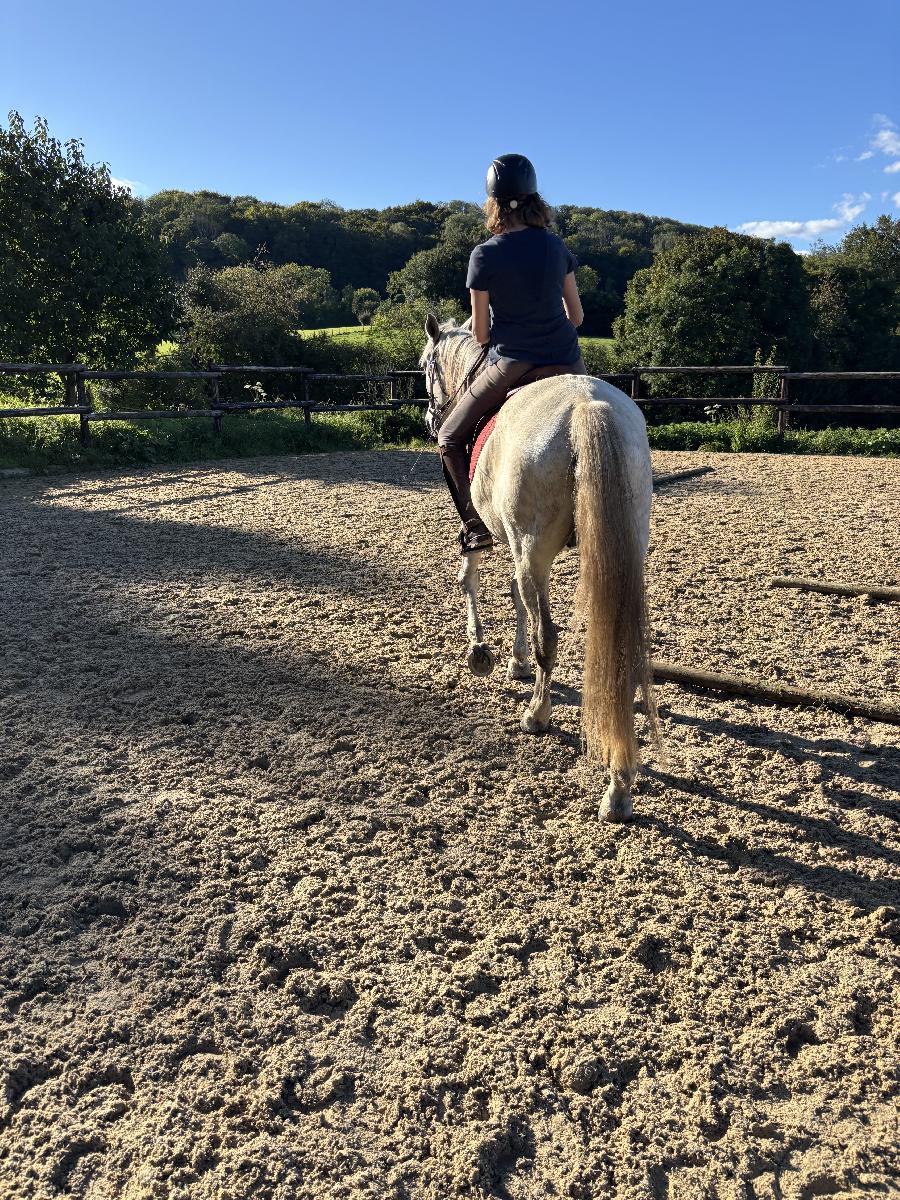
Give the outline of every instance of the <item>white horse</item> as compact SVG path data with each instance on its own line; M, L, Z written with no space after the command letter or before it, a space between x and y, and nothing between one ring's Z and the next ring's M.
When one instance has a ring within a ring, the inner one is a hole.
M530 678L526 616L536 665L534 691L520 723L526 732L539 733L548 729L551 705L550 682L557 655L557 632L549 610L548 581L551 564L575 532L581 561L575 611L587 624L582 699L582 729L588 757L609 766L611 778L600 808L601 819L628 820L632 811L631 788L639 760L634 721L634 691L641 692L653 735L657 736L649 653L644 577L652 496L652 471L645 422L636 404L624 392L593 376L560 375L527 384L505 403L478 462L472 486L473 502L496 542L508 544L515 564L511 589L518 622L508 670L510 679ZM468 381L482 368L480 348L466 324L442 323L430 313L425 326L427 342L421 357L430 399L425 421L433 435ZM482 550L464 555L458 578L467 606L468 664L475 675L489 675L497 661L484 641L477 598Z

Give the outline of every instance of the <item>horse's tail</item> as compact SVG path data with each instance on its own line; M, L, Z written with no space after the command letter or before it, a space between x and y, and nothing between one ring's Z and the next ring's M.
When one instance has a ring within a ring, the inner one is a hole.
M611 404L585 399L572 410L572 439L576 460L575 523L580 562L575 612L585 621L586 637L582 710L582 729L589 758L598 759L630 779L640 761L634 727L634 700L636 688L640 690L655 742L659 737L652 683L644 576L644 542L621 434Z

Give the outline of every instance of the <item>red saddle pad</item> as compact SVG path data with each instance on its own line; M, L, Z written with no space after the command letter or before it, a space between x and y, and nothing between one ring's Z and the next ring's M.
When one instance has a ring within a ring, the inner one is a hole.
M480 456L488 439L493 431L499 413L494 413L481 428L477 435L470 456L469 475L470 483L474 478L474 476Z

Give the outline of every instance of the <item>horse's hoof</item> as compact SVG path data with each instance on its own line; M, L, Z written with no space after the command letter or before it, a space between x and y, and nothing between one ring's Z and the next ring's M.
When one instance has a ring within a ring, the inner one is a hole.
M599 811L599 820L615 823L627 822L631 818L633 811L633 804L630 792L621 790L611 784L602 800Z
M496 666L496 658L487 645L482 642L471 646L467 655L467 663L471 672L476 676L483 677L490 675Z
M528 710L526 710L521 720L521 727L524 732L531 734L540 734L546 732L549 726L549 721L540 721Z
M523 662L515 658L511 657L508 662L507 675L509 679L518 680L526 680L532 678L533 674L527 662Z

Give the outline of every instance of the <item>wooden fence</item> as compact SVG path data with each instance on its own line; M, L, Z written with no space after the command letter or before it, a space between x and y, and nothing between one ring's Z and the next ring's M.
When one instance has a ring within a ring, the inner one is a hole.
M391 410L408 405L425 407L427 399L398 397L398 386L404 379L421 377L421 370L396 370L383 374L320 373L309 367L211 364L207 369L188 371L92 370L81 364L30 364L0 363L0 376L60 375L66 386L66 404L0 409L0 418L51 415L78 415L82 445L90 445L92 423L99 421L131 421L202 417L211 419L218 435L225 415L259 410L301 408L306 424L310 424L314 413ZM628 372L603 374L599 377L619 385L641 406L709 407L715 405L767 406L777 411L778 430L783 434L791 415L846 413L883 415L887 418L900 419L900 404L804 404L790 400L791 381L876 381L900 384L900 371L820 372L793 372L784 365L723 365L715 366L640 366ZM144 380L148 382L201 380L209 398L206 408L179 407L113 411L95 409L85 382L98 381ZM712 375L775 375L778 380L778 397L726 396L702 397L671 396L647 397L640 395L643 377L655 374ZM303 393L299 399L232 401L221 397L221 384L228 376L293 376ZM345 404L326 403L313 390L326 383L379 383L385 386L385 400Z

